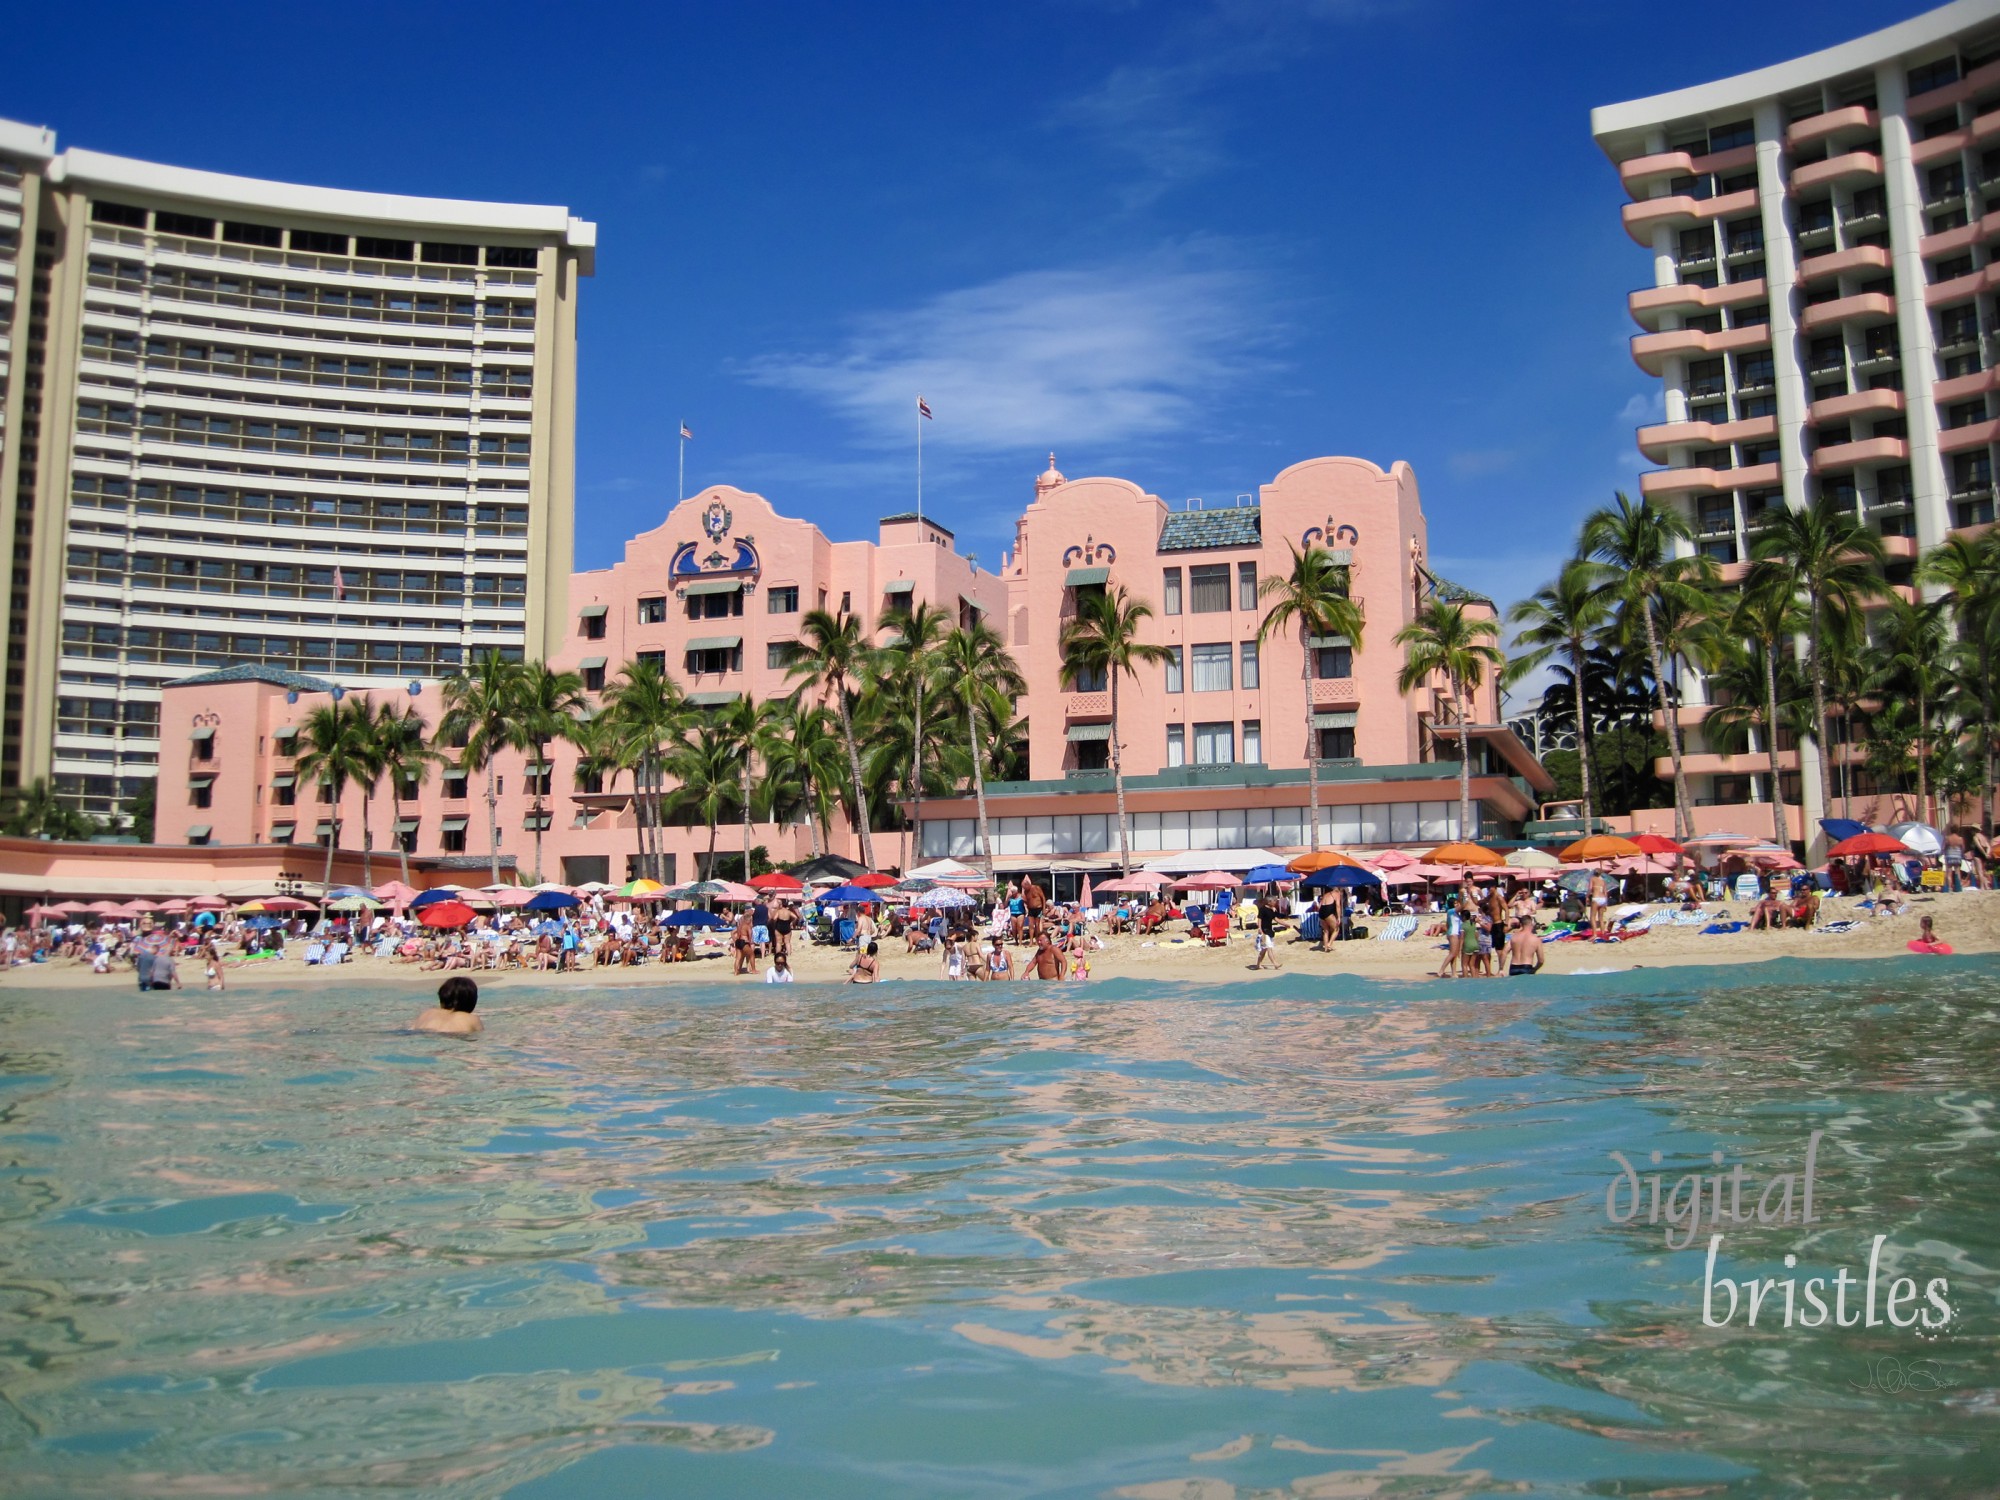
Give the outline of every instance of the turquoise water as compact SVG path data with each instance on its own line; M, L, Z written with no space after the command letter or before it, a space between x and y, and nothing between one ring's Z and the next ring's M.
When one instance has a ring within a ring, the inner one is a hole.
M400 1033L415 999L367 989L262 996L0 990L0 1494L19 1495L855 1496L1123 1496L1146 1500L1403 1495L1843 1496L1991 1494L2000 1483L2000 1134L2000 965L1980 960L1903 960L1435 985L1282 979L1232 991L1157 984L496 990L476 1043ZM1715 1149L1759 1181L1796 1166L1816 1128L1816 1223L1729 1228L1718 1275L1864 1274L1875 1234L1898 1275L1947 1278L1954 1319L1943 1331L1702 1325L1703 1246L1667 1251L1660 1226L1606 1220L1615 1149L1645 1172L1708 1170Z

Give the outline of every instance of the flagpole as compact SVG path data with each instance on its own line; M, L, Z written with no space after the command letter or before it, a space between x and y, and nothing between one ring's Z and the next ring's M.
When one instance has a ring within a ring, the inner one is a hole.
M922 398L919 396L916 416L917 432L917 500L916 511L921 533L921 525L923 517L922 478L922 436L924 417Z
M685 465L686 425L684 420L679 423L678 452L679 457L677 491L677 502L685 500Z

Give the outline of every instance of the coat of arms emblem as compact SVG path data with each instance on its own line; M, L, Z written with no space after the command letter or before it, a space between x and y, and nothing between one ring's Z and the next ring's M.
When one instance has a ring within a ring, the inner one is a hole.
M706 509L703 519L703 527L706 534L713 540L719 541L729 531L732 521L732 514L728 507L719 502L714 502Z

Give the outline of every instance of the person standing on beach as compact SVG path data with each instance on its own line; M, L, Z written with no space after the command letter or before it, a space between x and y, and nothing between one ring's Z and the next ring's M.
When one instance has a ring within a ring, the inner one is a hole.
M1325 887L1320 892L1316 909L1319 922L1319 934L1316 946L1318 951L1327 952L1338 930L1340 919L1340 896L1337 888Z
M1590 911L1590 927L1595 932L1602 933L1608 929L1608 887L1603 871L1599 869L1592 872L1588 884L1588 899Z
M1506 939L1506 952L1509 977L1522 977L1536 975L1542 968L1546 957L1544 945L1536 930L1532 917L1528 916L1517 920L1513 930Z
M1047 899L1046 895L1030 875L1023 878L1022 887L1022 900L1027 923L1027 936L1030 942L1035 942L1042 937L1044 915Z
M1063 978L1064 968L1062 956L1053 946L1047 934L1043 933L1037 940L1036 947L1023 967L1021 977L1048 980L1059 980Z
M1252 970L1265 968L1267 959L1272 970L1282 968L1275 954L1275 920L1274 901L1269 898L1257 901L1257 927L1253 942L1257 957L1252 966Z

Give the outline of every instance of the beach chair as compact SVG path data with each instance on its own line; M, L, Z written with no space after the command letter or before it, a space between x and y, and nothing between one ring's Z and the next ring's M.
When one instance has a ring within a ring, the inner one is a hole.
M1228 940L1230 923L1227 912L1217 911L1209 915L1206 926L1206 942L1209 947L1225 946Z

